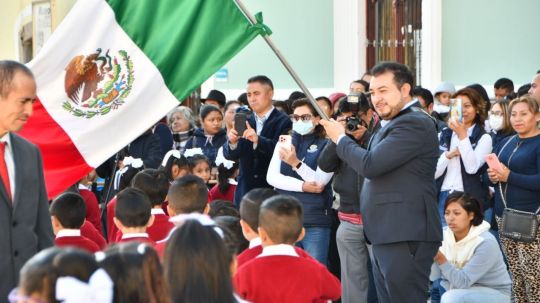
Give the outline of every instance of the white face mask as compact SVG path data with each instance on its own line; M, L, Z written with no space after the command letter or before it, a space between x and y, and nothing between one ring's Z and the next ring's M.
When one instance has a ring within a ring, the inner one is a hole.
M489 118L489 124L492 130L497 130L497 131L502 129L504 120L502 116L498 116L490 115Z
M311 120L305 121L300 120L295 122L294 122L292 127L293 131L301 135L305 135L311 132L314 127L312 122Z

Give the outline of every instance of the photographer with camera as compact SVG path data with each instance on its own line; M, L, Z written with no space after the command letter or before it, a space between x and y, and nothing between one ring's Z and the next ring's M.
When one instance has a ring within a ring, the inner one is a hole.
M339 195L338 217L340 221L336 236L337 247L341 263L342 302L371 302L376 301L376 292L374 288L370 262L367 245L364 236L362 217L360 211L360 193L364 178L345 162L338 157L335 143L329 142L322 151L318 160L319 167L326 172L334 172L334 181L333 188L335 193ZM362 93L352 93L341 102L336 119L345 126L346 134L361 146L366 145L372 133L381 126L371 108L367 96Z
M337 116L336 121L344 123L345 128L348 135L358 141L362 147L366 147L372 134L374 134L380 127L380 120L379 118L372 108L368 96L363 93L355 93L351 93L340 103Z

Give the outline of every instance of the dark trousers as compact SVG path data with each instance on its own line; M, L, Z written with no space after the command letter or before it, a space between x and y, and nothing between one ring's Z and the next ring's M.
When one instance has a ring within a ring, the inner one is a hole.
M384 303L423 303L427 301L429 288L429 277L431 265L434 257L440 245L440 242L418 242L400 242L385 244L379 244L373 245L373 273L379 302Z

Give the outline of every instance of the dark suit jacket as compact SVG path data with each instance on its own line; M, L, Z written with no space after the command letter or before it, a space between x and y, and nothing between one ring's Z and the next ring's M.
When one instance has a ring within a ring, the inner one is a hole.
M15 287L18 281L19 271L26 261L41 250L54 245L54 238L44 180L41 156L38 148L16 134L10 133L11 142L15 167L15 182L16 186L13 203L8 197L4 185L0 181L0 302L7 302L7 296L10 290Z
M274 109L265 123L259 137L257 148L254 151L252 142L246 139L240 138L236 149L232 150L227 142L223 146L224 157L230 160L236 161L240 163L239 170L238 183L235 195L235 204L238 206L243 195L253 188L270 187L266 180L268 168L276 144L280 135L288 133L292 127L292 123L288 116L275 109ZM247 120L254 129L256 129L255 118L251 114Z
M438 141L435 126L432 120L424 113L411 111L407 112L397 116L375 134L371 143L370 150L364 149L348 137L342 138L339 142L337 150L338 156L344 160L361 175L365 177L360 200L364 223L364 231L369 241L374 244L381 244L408 241L442 241L442 231L437 209L437 201L434 177L438 155Z

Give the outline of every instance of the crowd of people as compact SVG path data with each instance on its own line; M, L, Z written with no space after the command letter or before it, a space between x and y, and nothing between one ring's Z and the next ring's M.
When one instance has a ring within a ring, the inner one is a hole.
M247 80L246 93L229 102L221 91L211 90L196 113L187 106L179 106L146 132L52 201L47 201L39 149L16 134L30 116L37 89L31 71L15 61L0 61L0 216L1 227L0 270L4 273L0 287L0 302L204 302L427 302L540 302L540 235L536 233L540 208L540 72L515 92L512 80L503 77L494 83L494 100L479 83L456 89L452 83L443 82L432 91L413 85L413 75L406 66L393 62L381 62L361 79L352 81L348 92L318 97L315 105L301 92L293 92L286 101L273 100L274 86L268 76L255 76ZM511 211L532 215L534 229L531 235L513 229ZM105 180L105 187L98 192L95 181L98 176ZM321 119L321 111L332 119Z

